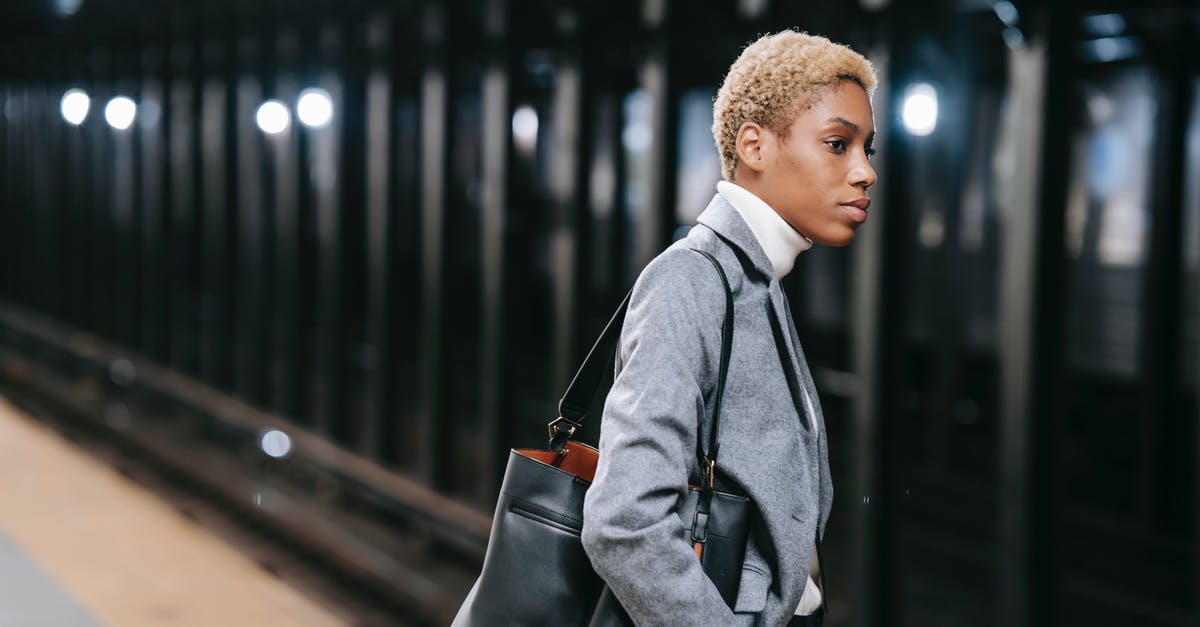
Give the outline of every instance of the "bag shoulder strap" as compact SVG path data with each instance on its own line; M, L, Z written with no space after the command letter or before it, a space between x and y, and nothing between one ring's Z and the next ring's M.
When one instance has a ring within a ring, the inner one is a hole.
M632 289L625 297L590 350L559 403L559 416L548 424L550 450L561 451L585 419L587 410L599 389L606 368L611 369L620 333L632 293ZM697 437L697 453L708 480L707 489L712 487L719 444L719 418L730 358L734 325L734 304L727 276L719 262L710 253L693 248L692 250L708 259L720 276L726 297L724 321L722 331L722 345L717 387L714 398L713 417L707 438Z
M713 487L715 479L715 466L719 447L720 417L723 397L731 354L734 325L734 306L732 294L727 275L718 261L708 252L692 249L709 260L717 271L721 279L725 295L725 313L721 336L722 343L718 374L718 382L714 397L713 413L708 438L698 437L698 454L707 477L709 490Z

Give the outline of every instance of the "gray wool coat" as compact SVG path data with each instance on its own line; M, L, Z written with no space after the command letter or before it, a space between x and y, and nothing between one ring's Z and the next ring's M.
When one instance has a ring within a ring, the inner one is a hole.
M832 500L824 423L812 378L772 266L747 224L721 194L717 194L687 236L653 259L636 282L617 351L615 380L604 404L596 478L585 496L582 544L593 565L638 625L783 625L789 621L802 595L812 557L815 533L823 535ZM725 298L719 275L709 261L689 248L703 250L717 258L728 276L735 303L735 329L720 426L718 470L750 496L758 510L747 547L736 604L732 612L701 569L678 511L689 484L700 483L701 472L696 455L697 428L701 419L710 420L720 354ZM787 369L809 393L816 416L808 417L801 392L789 388ZM773 323L788 346L778 351Z

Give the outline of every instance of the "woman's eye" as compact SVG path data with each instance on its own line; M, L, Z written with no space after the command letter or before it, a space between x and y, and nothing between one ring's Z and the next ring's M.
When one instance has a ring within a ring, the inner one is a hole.
M845 140L830 140L825 143L836 152L842 152L845 148Z
M869 158L875 155L876 154L876 150L872 148L867 148L865 151L866 156Z

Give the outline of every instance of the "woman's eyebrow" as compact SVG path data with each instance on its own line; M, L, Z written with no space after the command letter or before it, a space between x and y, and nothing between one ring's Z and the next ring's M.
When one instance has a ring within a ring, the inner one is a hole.
M842 125L846 127L854 133L858 133L860 129L858 125L844 118L835 116L835 117L829 119L826 123L836 123Z
M827 124L836 124L844 126L854 134L856 135L860 133L860 127L856 124L842 117L835 116L827 120ZM876 134L873 129L866 139L868 145L872 143Z

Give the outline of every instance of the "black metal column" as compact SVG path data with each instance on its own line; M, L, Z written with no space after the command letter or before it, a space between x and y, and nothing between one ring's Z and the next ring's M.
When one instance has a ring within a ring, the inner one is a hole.
M140 305L141 311L140 348L144 355L165 364L169 332L166 325L167 293L163 281L167 252L164 241L166 220L166 188L164 184L166 156L164 142L164 114L165 96L162 77L164 53L160 48L150 47L142 51L142 79L139 91L142 111L137 128L140 144L140 228L142 244L141 268L142 284Z
M1008 162L1015 165L1010 180L1000 186L1009 192L1001 204L1006 217L1001 239L999 296L1000 426L999 458L1000 474L998 541L998 625L1029 625L1032 618L1029 590L1031 530L1032 438L1032 364L1036 326L1035 308L1037 244L1041 223L1035 210L1041 179L1041 136L1044 126L1041 116L1045 86L1045 45L1038 37L1022 48L1010 52L1009 65L1010 111L1007 120Z
M887 232L896 229L897 216L891 216L885 202L878 202L883 210L872 211L872 222L856 236L854 248L852 356L857 385L851 417L853 464L852 481L848 496L857 514L850 519L852 562L841 570L854 578L851 584L854 612L853 624L862 627L880 624L882 614L879 601L882 591L888 584L886 574L879 566L879 552L883 537L883 523L877 509L871 506L871 496L878 493L881 454L880 423L886 415L880 405L882 366L879 359L884 323L882 307L887 271L882 263ZM873 100L877 137L887 137L890 129L889 94L886 88L876 90ZM881 85L889 85L889 60L887 50L881 47L868 53ZM874 162L878 182L870 191L872 198L887 199L888 174L885 160Z
M234 90L237 176L235 238L232 243L237 260L235 287L236 310L234 324L233 388L240 397L253 403L261 403L265 399L264 374L269 366L265 322L264 299L267 295L266 266L268 260L266 245L267 207L264 201L264 182L271 180L265 176L262 134L256 124L256 113L263 100L263 88L256 70L261 62L261 51L257 38L245 37L237 42L237 65L240 70L236 76Z
M229 262L229 248L227 242L227 217L226 136L228 87L225 80L226 46L222 39L211 39L202 46L203 62L199 119L201 126L200 140L201 176L200 192L201 230L193 235L200 239L203 252L203 264L200 298L199 359L201 376L208 383L223 387L229 384L229 370L227 355L229 336L229 309L226 266Z
M383 445L381 435L385 418L388 352L387 348L393 335L389 330L392 300L388 296L391 289L389 235L393 218L393 197L389 176L393 169L390 148L392 134L393 83L388 70L392 46L389 15L379 15L371 18L367 26L370 63L366 78L365 113L365 200L366 290L365 314L366 326L365 343L368 353L363 394L363 417L356 444L359 450L369 456L380 456Z
M444 55L446 23L444 8L438 5L427 5L423 11L426 64L421 85L421 275L422 279L419 360L420 401L416 419L415 439L417 443L415 470L420 477L430 482L434 478L438 435L439 399L441 360L441 322L443 299L441 282L444 264L444 217L446 201L447 83Z
M491 501L505 462L502 421L504 417L502 387L504 378L503 339L505 303L503 285L505 270L504 258L506 213L508 209L508 167L511 131L510 80L508 63L507 32L508 0L487 0L484 5L484 24L487 60L483 78L482 197L480 271L482 276L479 387L479 440L482 444L479 463L480 473L478 480L481 502Z

